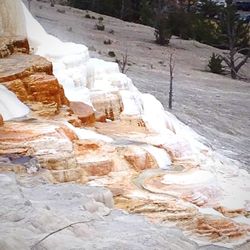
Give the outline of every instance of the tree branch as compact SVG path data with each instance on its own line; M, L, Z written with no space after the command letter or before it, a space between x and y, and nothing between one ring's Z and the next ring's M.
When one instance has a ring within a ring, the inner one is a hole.
M246 47L245 47L243 48L242 48L238 50L237 49L237 53L241 53L243 51L249 51L250 53L250 48Z
M242 66L246 63L249 57L249 54L247 54L243 60L235 67L235 71L238 72Z
M227 57L220 55L220 57L221 57L224 62L225 60L225 63L229 66L227 67L231 67L231 63L229 59Z
M64 230L65 229L66 229L73 226L74 225L86 223L93 221L95 219L89 219L91 220L83 221L75 222L68 225L62 228L56 230L48 234L36 243L35 244L31 246L31 250L35 250L35 247L41 243L42 241L46 240L46 239L54 234Z

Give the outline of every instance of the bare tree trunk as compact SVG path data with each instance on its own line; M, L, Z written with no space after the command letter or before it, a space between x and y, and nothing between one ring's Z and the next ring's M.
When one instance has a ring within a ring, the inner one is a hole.
M121 5L120 19L122 19L123 21L125 9L125 0L122 0Z
M118 60L117 58L116 62L117 62L121 72L125 74L126 74L126 73L128 70L127 66L128 64L128 58L127 49L125 53L126 54L122 54L122 60Z
M235 20L235 13L232 13L232 11L233 10L227 9L231 7L232 1L227 1L228 7L227 5L226 13L225 22L226 20L227 34L229 48L229 52L227 56L222 56L222 58L230 69L230 74L232 79L236 79L238 75L238 72L242 66L246 63L250 55L250 51L249 47L247 48L237 48L237 35L238 37L237 30L237 20ZM239 55L238 53L244 52L242 51L246 51L248 53L245 55Z
M173 77L174 71L174 62L173 55L174 55L171 51L169 59L169 68L170 78L169 93L169 109L172 109L173 95L173 81L174 75Z

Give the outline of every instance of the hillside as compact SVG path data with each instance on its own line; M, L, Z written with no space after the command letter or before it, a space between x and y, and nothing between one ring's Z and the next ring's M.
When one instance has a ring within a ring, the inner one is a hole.
M250 176L240 161L248 161L248 114L247 103L242 96L248 97L249 82L233 81L225 76L217 76L204 71L207 57L213 48L191 41L184 41L174 38L170 47L160 47L153 44L152 29L141 25L130 24L108 17L103 17L106 27L105 31L98 31L94 29L98 14L88 13L91 18L85 18L86 12L59 6L52 8L46 3L31 1L31 6L35 16L51 34L32 16L21 0L1 0L0 5L0 225L0 249L9 250L19 249L24 250L114 249L149 250L187 249L202 250L244 250L250 247ZM175 99L173 112L187 123L182 122L157 100L154 95L167 104L168 58L170 50L175 54ZM127 75L120 72L112 53L120 58L125 49L129 54L129 74L137 87ZM233 155L228 151L223 152L222 148L232 138L236 140L232 144ZM186 124L191 125L205 137L202 137ZM111 39L110 44L104 45L104 39ZM241 135L231 134L237 130L241 131ZM232 117L241 119L232 122ZM245 106L240 108L236 101ZM235 157L236 161L226 156ZM233 99L236 94L238 99Z
M232 80L227 76L216 75L205 71L208 60L213 52L224 52L212 47L193 41L180 40L176 37L172 38L169 47L162 47L154 44L154 30L149 27L137 24L125 22L108 16L104 16L105 31L99 31L94 28L99 14L89 12L90 16L94 16L96 19L85 18L86 12L79 10L57 5L53 8L43 3L32 2L31 11L48 32L58 37L64 41L71 41L84 44L89 47L92 56L112 61L116 60L108 56L108 51L114 51L118 59L127 51L130 66L127 75L132 78L133 82L141 91L150 93L156 96L167 109L168 99L168 83L169 79L168 60L170 51L174 52L175 62L174 95L173 113L181 120L207 139L209 144L220 152L244 164L247 169L250 162L250 119L250 85L249 81ZM242 70L241 74L250 79L250 61ZM104 45L104 40L112 40L112 45ZM114 30L114 34L110 34L109 30Z

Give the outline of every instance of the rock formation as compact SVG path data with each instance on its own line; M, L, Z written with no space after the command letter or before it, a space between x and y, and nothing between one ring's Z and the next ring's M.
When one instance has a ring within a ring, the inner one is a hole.
M164 111L163 107L153 96L139 92L128 77L120 73L116 64L90 58L86 46L62 42L56 38L48 35L23 6L28 40L12 37L2 39L0 79L0 120L0 165L1 203L0 248L13 249L19 245L23 250L38 246L47 249L68 249L85 245L87 249L95 249L111 248L116 244L125 249L152 249L157 243L157 249L165 249L172 241L168 238L173 236L175 249L197 249L197 244L188 240L178 232L166 228L170 225L179 227L193 239L202 244L214 242L219 245L233 246L249 239L250 226L249 219L249 174L237 168L232 161L218 155L200 142L200 137L171 114ZM131 213L143 215L156 224L151 224L136 215L126 216L115 210L111 212L114 201L115 206ZM77 222L82 221L81 225L67 227L54 236L46 238L46 234ZM107 216L107 220L119 233L107 228L107 223L98 221L97 216ZM118 243L124 236L121 230L126 233L127 241L123 243ZM101 240L93 245L93 236L108 240ZM92 232L86 229L85 223L90 223ZM37 55L28 54L29 46ZM127 244L130 239L135 243ZM20 4L18 0L12 2Z
M4 123L2 115L0 113L0 125L1 127Z

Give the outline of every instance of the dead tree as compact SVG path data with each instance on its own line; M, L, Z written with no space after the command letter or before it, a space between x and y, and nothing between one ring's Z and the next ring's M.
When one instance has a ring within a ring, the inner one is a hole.
M243 21L239 19L236 8L232 1L233 0L227 0L227 5L224 9L222 24L224 25L225 29L225 34L228 44L229 53L220 57L223 59L223 60L229 68L232 79L237 79L238 73L241 68L247 61L250 56L250 52L249 43L250 42L249 29L248 25L243 22ZM244 42L242 45L242 40Z
M250 56L250 49L248 48L237 49L235 48L230 48L229 54L221 56L222 60L225 62L228 67L230 71L230 74L233 79L236 79L238 75L238 73L241 68L248 60ZM244 52L245 50L246 54L239 54L243 52Z
M122 54L122 58L121 60L117 59L116 61L118 64L121 72L125 74L128 70L128 55L126 50L125 54Z
M175 64L174 61L174 54L175 53L171 52L169 58L169 73L170 77L169 88L169 109L172 109L173 95L173 87L174 71Z

